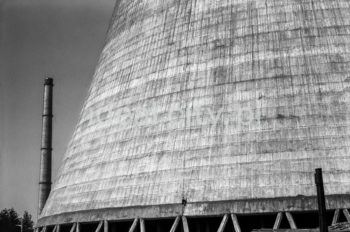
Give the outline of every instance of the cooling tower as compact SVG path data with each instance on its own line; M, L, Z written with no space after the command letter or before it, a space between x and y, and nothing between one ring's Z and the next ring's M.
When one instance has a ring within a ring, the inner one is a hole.
M317 209L316 192L313 176L314 168L322 168L328 210L350 208L349 100L350 72L350 2L346 0L135 0L119 0L116 4L105 43L81 115L46 204L38 221L38 227L65 224L142 219L174 219L178 216L185 216L191 225L191 218L227 215L238 216L267 214L313 212Z

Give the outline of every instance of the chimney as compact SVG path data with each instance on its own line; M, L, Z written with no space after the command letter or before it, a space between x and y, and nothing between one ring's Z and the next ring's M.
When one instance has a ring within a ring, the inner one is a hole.
M53 90L53 78L46 78L44 84L43 110L42 121L42 131L41 148L40 169L39 192L38 211L38 215L40 215L48 197L51 190L51 177L52 155L52 120L53 116L52 112Z

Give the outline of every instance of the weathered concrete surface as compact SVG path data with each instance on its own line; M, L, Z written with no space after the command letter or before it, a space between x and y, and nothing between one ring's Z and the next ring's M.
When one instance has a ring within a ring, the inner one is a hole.
M94 78L79 121L41 218L67 213L139 206L176 205L186 199L188 203L238 200L246 202L256 199L273 199L293 197L299 195L314 196L313 172L317 166L324 170L325 193L329 195L340 194L349 194L350 186L349 122L348 111L350 76L350 2L346 0L232 0L119 0ZM269 203L269 209L279 211L281 204ZM191 212L201 213L202 208L192 208Z
M137 206L118 208L111 208L87 210L85 211L70 212L41 218L38 222L37 226L63 224L77 222L83 222L107 220L111 221L118 220L130 220L134 219L136 215L141 218L147 219L152 218L174 218L179 215L185 215L190 217L197 216L212 216L235 213L236 214L246 214L269 213L276 212L276 210L292 212L309 211L317 211L317 201L316 197L307 197L299 196L297 197L262 199L256 199L229 201L203 202L190 203L185 206L181 204L161 205ZM346 208L350 208L350 195L333 195L327 197L327 209Z

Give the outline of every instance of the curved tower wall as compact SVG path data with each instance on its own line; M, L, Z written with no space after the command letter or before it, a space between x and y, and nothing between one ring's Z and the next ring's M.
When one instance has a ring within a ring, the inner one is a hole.
M126 217L137 217L147 212L154 217L173 214L189 214L220 213L220 207L213 209L209 205L227 201L227 207L222 209L246 213L315 209L313 174L314 168L321 167L324 173L325 191L328 196L328 207L332 208L349 206L350 172L348 103L350 76L350 4L348 0L290 0L237 0L233 1L193 0L119 0L117 5L103 50L79 121L49 198L39 220L44 223L54 217L64 220L64 215L72 214L71 221L81 212L95 213L107 209L120 210L115 219ZM147 211L161 206L168 207L163 211ZM187 201L187 206L180 206L183 199ZM254 204L247 208L245 204Z

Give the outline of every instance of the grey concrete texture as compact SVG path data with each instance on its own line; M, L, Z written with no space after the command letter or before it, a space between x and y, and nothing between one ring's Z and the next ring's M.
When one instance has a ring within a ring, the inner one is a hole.
M316 191L313 178L314 168L322 167L324 174L325 194L330 195L348 195L350 187L349 121L350 51L350 2L346 0L137 0L118 0L112 19L106 42L78 123L48 200L41 214L41 219L56 215L116 208L180 204L184 198L191 205L197 202L240 201L295 197L299 195L314 196ZM274 211L280 211L280 204L272 204ZM202 210L198 208L191 211L198 215Z
M185 206L180 203L176 204L149 205L145 206L136 206L92 209L81 211L67 212L55 215L51 215L40 218L36 226L39 227L46 225L68 224L78 222L97 222L102 220L115 221L119 221L132 220L137 217L150 220L155 219L174 218L180 215L191 217L210 217L221 216L224 214L235 214L244 215L277 213L276 209L283 213L283 211L297 213L308 211L316 211L318 206L316 197L298 196L294 197L272 198L251 199L205 202L195 202L186 204ZM326 199L326 205L328 209L350 208L350 196L348 195L328 195Z

